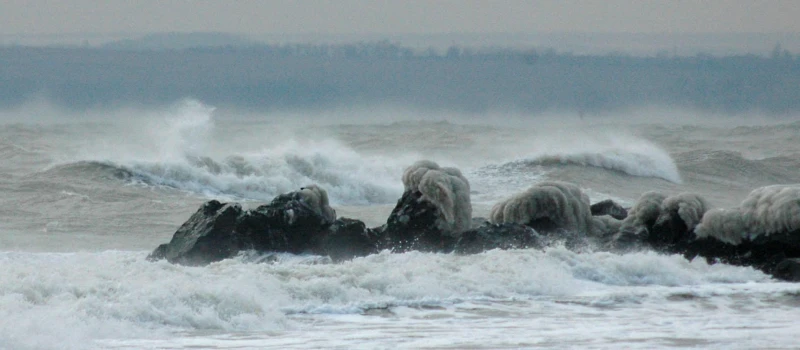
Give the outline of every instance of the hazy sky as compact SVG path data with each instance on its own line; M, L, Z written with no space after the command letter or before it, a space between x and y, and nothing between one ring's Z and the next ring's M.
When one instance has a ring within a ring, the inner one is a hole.
M549 1L487 0L409 0L263 1L235 0L229 1L99 0L1 0L0 5L0 35L20 34L129 33L211 31L231 32L247 34L316 33L329 34L499 32L623 32L648 33L661 32L674 33L696 32L709 33L744 32L800 32L800 0L666 0L656 1L634 0Z

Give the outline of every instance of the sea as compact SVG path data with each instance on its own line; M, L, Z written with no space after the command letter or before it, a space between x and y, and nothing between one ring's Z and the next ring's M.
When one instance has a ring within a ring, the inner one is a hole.
M207 266L189 267L145 260L157 245L168 242L178 227L203 203L214 198L252 208L313 182L326 189L338 217L358 218L371 227L383 224L402 193L402 170L421 158L459 168L470 182L473 217L486 217L494 204L543 180L575 182L594 202L610 198L628 207L645 191L699 193L715 207L736 207L753 189L767 185L800 183L800 122L791 118L729 115L655 108L591 115L556 113L533 115L497 112L463 113L383 107L281 112L257 112L218 108L193 99L167 106L118 108L79 112L44 106L25 106L0 112L0 349L571 349L684 349L795 349L800 347L800 284L778 281L755 269L644 251L617 255L587 246L576 252L556 243L546 249L492 250L473 255L388 251L335 264L326 256L246 253Z

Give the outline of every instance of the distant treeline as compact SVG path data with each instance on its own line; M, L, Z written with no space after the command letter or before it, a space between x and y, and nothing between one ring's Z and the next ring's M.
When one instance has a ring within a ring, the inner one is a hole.
M335 107L339 106L381 104L471 112L494 110L534 113L556 110L590 114L649 105L695 108L713 112L736 113L753 111L771 114L788 114L800 111L800 59L779 47L768 57L753 55L717 57L706 55L675 57L663 53L651 58L616 55L579 56L547 50L475 49L453 47L443 52L433 50L417 51L387 42L341 45L265 45L194 48L178 50L130 50L103 48L40 48L16 46L0 48L0 108L14 107L33 97L46 98L64 107L75 109L116 106L129 104L162 105L191 96L211 105L230 106L262 110Z

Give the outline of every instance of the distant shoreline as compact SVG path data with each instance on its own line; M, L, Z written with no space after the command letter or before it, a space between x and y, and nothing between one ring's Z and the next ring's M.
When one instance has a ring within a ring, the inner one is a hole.
M443 53L432 49L420 51L386 41L338 45L316 44L263 45L246 42L238 45L176 49L137 48L132 41L105 48L67 48L10 46L0 48L0 81L0 109L15 107L33 99L44 99L58 106L78 110L90 108L134 105L143 106L163 106L185 98L194 98L214 106L233 106L259 111L313 109L384 105L468 113L494 111L530 114L560 111L586 116L649 106L679 108L724 114L754 113L775 116L792 115L800 111L800 57L777 44L769 55L740 55L718 56L703 53L692 56L671 55L667 52L643 57L622 54L580 55L547 49L472 49L453 45Z
M492 48L519 50L551 50L579 55L601 55L613 53L636 56L654 56L665 52L670 55L693 56L701 53L718 56L753 54L767 56L777 44L794 53L800 53L800 33L612 33L558 32L536 33L434 33L428 34L398 33L348 34L298 33L287 34L269 33L254 35L217 32L187 32L135 33L106 33L0 34L0 46L22 46L71 48L90 47L117 47L121 44L129 44L128 49L177 49L195 47L304 44L321 45L339 45L387 41L393 44L420 51L431 49L443 53L452 46L477 50Z

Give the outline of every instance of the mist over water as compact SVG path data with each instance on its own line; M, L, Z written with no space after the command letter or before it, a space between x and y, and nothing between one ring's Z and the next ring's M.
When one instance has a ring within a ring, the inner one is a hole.
M0 137L0 270L0 348L178 348L189 347L294 348L581 347L586 348L793 347L797 327L794 322L800 289L793 284L779 283L753 269L643 251L622 255L594 252L588 246L580 254L557 245L544 250L494 250L471 256L412 252L403 254L382 253L334 265L327 257L247 254L203 267L185 267L143 259L154 247L169 240L177 228L206 200L240 201L250 208L314 182L327 190L336 213L377 226L384 222L403 190L402 170L420 158L460 168L470 183L475 217L485 217L493 204L536 183L555 180L574 182L595 201L611 198L627 206L646 191L699 193L715 207L735 207L756 186L800 183L800 124L794 120L721 117L688 110L651 108L582 119L574 114L463 113L380 106L315 111L243 112L187 98L164 108L137 107L93 110L80 114L37 102L4 112Z

